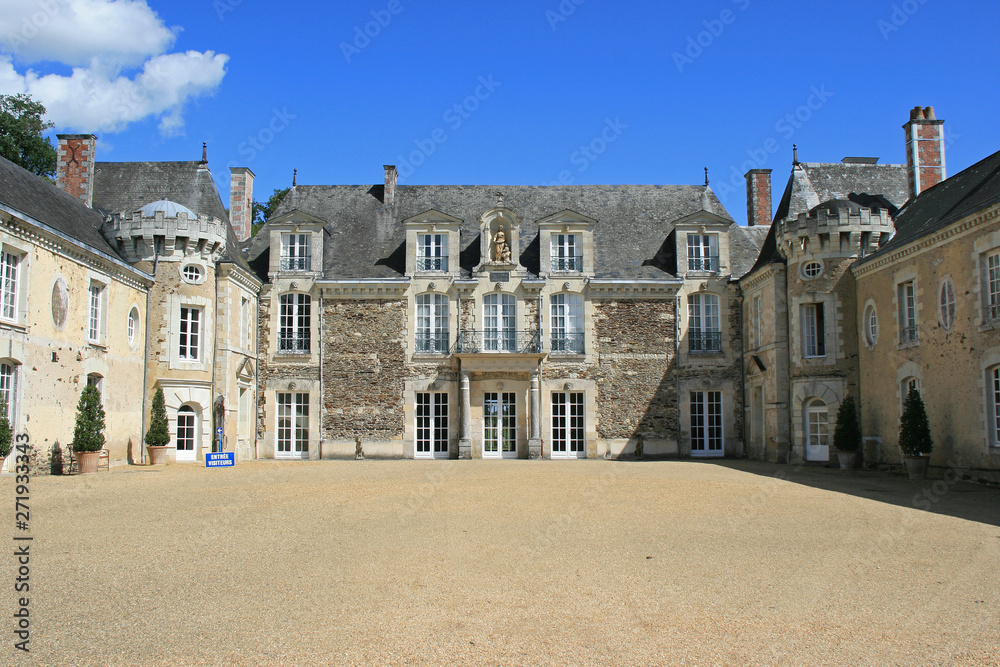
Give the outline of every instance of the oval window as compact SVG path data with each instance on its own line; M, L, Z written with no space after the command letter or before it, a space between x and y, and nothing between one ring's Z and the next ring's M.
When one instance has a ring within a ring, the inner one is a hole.
M952 328L955 318L956 300L954 287L950 279L946 278L941 284L939 296L939 302L940 320L944 329L949 330Z
M818 276L822 271L822 264L817 261L810 261L803 265L802 272L803 276L810 279Z
M138 326L138 312L136 308L133 308L128 315L127 326L127 337L129 345L134 345Z
M878 335L878 324L877 313L874 305L869 305L865 311L864 322L864 327L865 339L869 347L873 347L877 341Z
M195 265L187 265L182 270L182 275L187 281L196 282L200 280L201 276L201 268Z

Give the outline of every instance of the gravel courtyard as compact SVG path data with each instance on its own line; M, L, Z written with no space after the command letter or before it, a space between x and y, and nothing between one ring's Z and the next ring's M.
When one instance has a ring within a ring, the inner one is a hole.
M739 462L478 461L243 462L234 469L207 469L193 465L123 468L86 477L36 477L31 480L31 655L14 650L14 635L4 631L0 664L71 665L1000 665L1000 490L960 483L920 482L866 473ZM2 475L3 519L10 528L0 567L4 582L14 581L14 477ZM6 583L0 611L11 620L18 594Z

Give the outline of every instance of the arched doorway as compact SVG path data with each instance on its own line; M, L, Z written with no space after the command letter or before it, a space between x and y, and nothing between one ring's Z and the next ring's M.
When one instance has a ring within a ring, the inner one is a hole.
M176 461L195 461L197 457L199 438L198 415L190 405L183 405L177 411L175 444L176 448Z

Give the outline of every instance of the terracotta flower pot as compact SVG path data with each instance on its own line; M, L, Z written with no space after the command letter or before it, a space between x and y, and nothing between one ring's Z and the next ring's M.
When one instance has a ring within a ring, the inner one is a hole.
M147 446L147 450L149 458L149 465L160 465L166 463L166 453L169 448L168 446Z
M855 451L847 452L847 451L839 451L837 452L839 463L841 469L852 469L856 468L859 455L859 452Z
M86 452L75 452L78 464L80 474L96 474L98 470L98 465L101 451L88 451Z
M929 456L905 456L904 460L910 480L922 480L926 478L929 462Z

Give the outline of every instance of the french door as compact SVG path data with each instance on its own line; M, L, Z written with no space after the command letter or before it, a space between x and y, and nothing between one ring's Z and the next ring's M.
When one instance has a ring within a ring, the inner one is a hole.
M276 456L280 458L308 458L309 422L309 393L277 393L277 449Z
M415 457L420 458L447 458L449 453L448 406L448 393L417 392L416 397L416 436Z
M516 393L485 393L483 422L484 426L483 451L484 458L517 458L516 445L517 432L516 423Z
M552 397L552 408L551 412L552 428L552 458L580 458L585 457L584 428L584 394L580 392L553 392Z
M690 393L690 417L691 457L719 457L723 455L722 391L696 391Z
M192 461L196 460L197 446L196 412L189 406L185 405L180 407L177 412L176 460L181 461Z
M483 302L484 342L483 351L491 351L512 352L516 351L516 300L513 294L499 293L492 293L485 296Z

